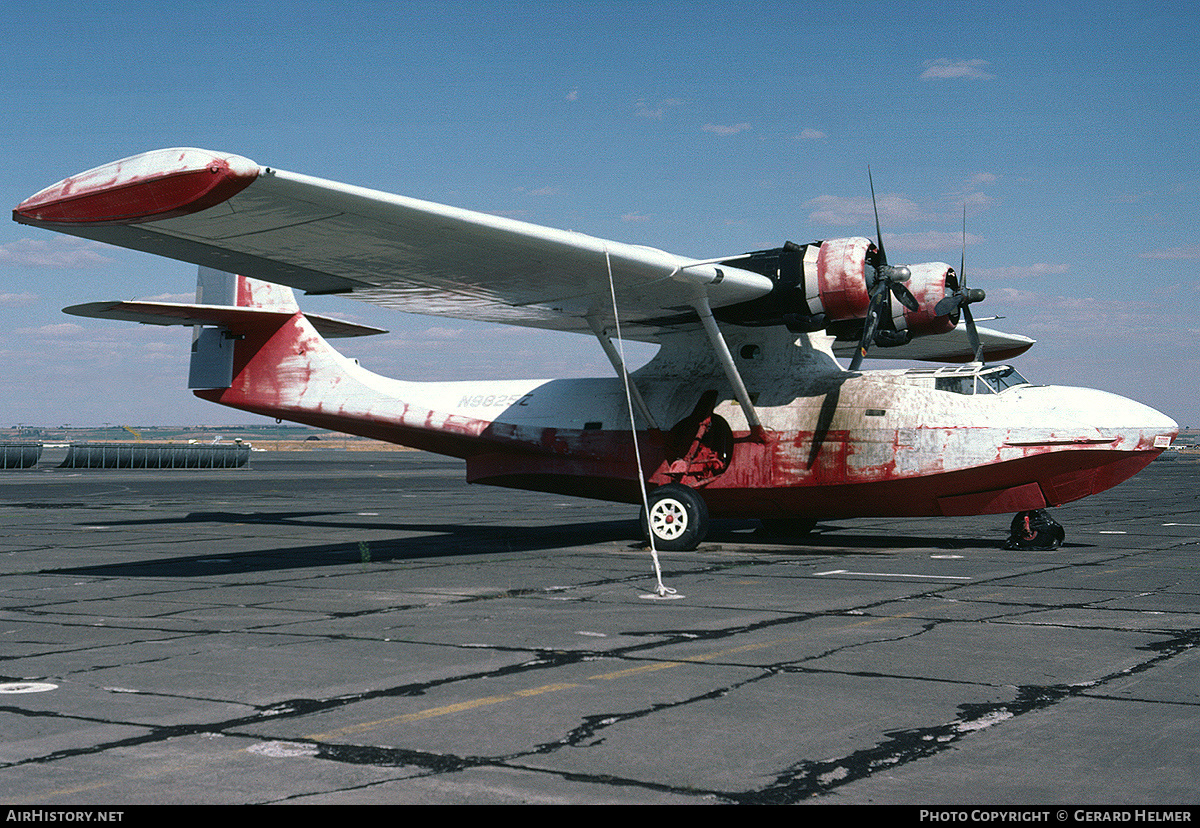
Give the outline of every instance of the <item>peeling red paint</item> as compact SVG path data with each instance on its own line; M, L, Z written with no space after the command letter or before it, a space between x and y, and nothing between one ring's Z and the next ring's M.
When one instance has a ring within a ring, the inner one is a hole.
M198 212L228 200L253 182L259 174L258 166L238 156L223 157L196 150L160 150L120 160L63 180L25 200L13 212L14 220L25 224L83 223L95 225L113 223L129 224L169 218Z
M947 290L947 279L953 272L949 266L941 263L910 264L911 278L906 284L919 305L918 310L914 311L904 308L893 296L891 300L892 307L903 310L904 326L914 336L924 336L942 334L954 329L956 323L948 316L938 316L935 312L936 304L953 290Z
M755 435L744 425L729 430L728 456L719 456L720 442L709 445L710 454L693 450L704 426L733 417L738 409L719 406L722 416L698 406L681 433L637 432L642 477L652 484L678 481L699 491L714 516L754 517L978 514L1057 505L1107 489L1140 470L1162 450L1153 444L1160 433L1127 428L1027 428L998 413L1013 405L1043 406L1037 388L975 398L907 385L899 375L866 376L834 374L803 383L780 404L761 409L766 429ZM554 394L541 390L502 393L485 383L471 384L474 393L446 392L444 396L490 413L476 417L438 405L429 395L438 384L403 383L373 375L339 355L299 312L242 316L229 322L236 335L233 382L228 389L195 392L205 399L261 414L393 442L466 459L468 481L628 502L640 499L633 440L627 429L562 427L537 405ZM670 398L687 412L695 402L685 389L706 387L706 380L665 380L661 396L647 388L651 399ZM483 402L520 399L521 403L488 408ZM580 395L573 414L588 398Z
M818 286L825 312L832 319L851 319L865 317L870 300L865 279L865 264L868 251L874 247L866 238L845 238L825 241L821 246L817 262L818 274Z

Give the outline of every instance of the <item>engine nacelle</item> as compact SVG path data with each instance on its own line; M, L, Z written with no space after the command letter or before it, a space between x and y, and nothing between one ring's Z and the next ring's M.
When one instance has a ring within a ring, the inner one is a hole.
M914 337L946 333L954 329L958 320L958 313L937 317L934 308L940 300L957 289L957 278L953 269L947 264L934 262L909 265L912 275L906 285L919 304L918 311L912 311L902 305L894 295L889 297L893 323L896 330L906 330Z
M721 321L742 325L758 326L786 324L795 331L813 331L827 329L839 337L854 338L862 328L857 323L868 315L870 291L876 280L877 248L871 240L861 237L824 240L801 246L788 242L784 247L752 253L746 258L731 260L730 264L769 276L775 284L771 293L761 298L715 310L714 315ZM957 314L938 317L934 308L940 300L957 289L957 278L950 266L940 263L909 265L912 276L906 284L920 305L917 311L909 310L890 294L890 319L881 319L880 330L884 339L906 340L910 337L949 332L956 326Z
M868 282L874 283L874 262L875 246L866 238L832 239L806 246L804 258L804 282L809 311L814 315L824 313L829 320L841 320L865 317L870 299Z
M830 322L861 319L866 317L870 300L870 289L875 283L875 267L878 255L876 247L869 239L856 237L828 240L806 246L804 256L804 286L809 313L814 316L823 313ZM957 278L952 268L944 263L910 264L911 277L906 285L920 306L915 312L904 307L893 294L890 298L891 329L905 331L914 337L948 332L955 327L957 319L950 316L937 316L934 309L939 301L957 289Z

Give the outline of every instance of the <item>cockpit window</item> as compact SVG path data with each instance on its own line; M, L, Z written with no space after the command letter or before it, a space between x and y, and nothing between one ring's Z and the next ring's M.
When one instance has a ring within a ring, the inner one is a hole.
M930 384L937 390L966 395L985 394L997 394L1015 386L1029 384L1015 369L1008 366L989 367L926 369L911 369L905 372L905 383L929 388Z
M1028 384L1027 380L1014 369L1008 366L1004 366L1000 368L984 372L979 375L979 380L993 391L997 393L1014 386Z

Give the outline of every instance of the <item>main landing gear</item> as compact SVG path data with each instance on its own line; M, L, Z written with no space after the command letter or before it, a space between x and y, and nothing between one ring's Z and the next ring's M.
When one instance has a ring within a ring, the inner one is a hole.
M666 551L693 551L707 535L709 520L707 507L703 500L693 489L681 484L670 483L658 487L648 494L649 509L641 509L640 521L643 536L649 540L652 535L655 548Z
M707 534L709 526L709 516L706 504L696 491L682 484L668 483L655 489L648 494L649 509L643 507L640 514L642 536L648 540L653 536L654 548L666 551L694 551ZM1019 512L1012 520L1009 536L1004 545L1004 549L1049 551L1059 548L1065 539L1065 530L1043 509ZM808 519L763 520L763 534L801 537L810 531L816 522Z
M1057 549L1065 538L1065 530L1043 509L1024 511L1015 515L1010 527L1010 534L1003 548L1011 550L1041 550L1045 551Z

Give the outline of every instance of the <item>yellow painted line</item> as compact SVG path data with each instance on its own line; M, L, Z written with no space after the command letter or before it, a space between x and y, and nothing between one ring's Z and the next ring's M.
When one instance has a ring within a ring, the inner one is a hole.
M485 697L348 726L324 733L310 734L301 738L316 741L356 734L389 725L410 723L528 697L580 687L578 683L566 682L513 691L507 694ZM678 660L653 662L635 667L586 677L588 681L610 681L633 675L657 671L692 663L700 663L737 653L759 650L802 640L809 636L794 636L730 648L702 655L682 657ZM870 618L852 624L847 628L864 626L912 616L916 613Z
M654 662L641 666L627 669L588 677L589 680L612 680L636 674L664 669L676 666L682 662Z
M107 780L85 785L75 786L67 788L61 788L32 794L32 801L42 802L60 797L68 797L110 786L118 783L111 780ZM120 810L119 806L112 810ZM28 807L23 810L29 810Z
M543 693L550 692L577 687L580 685L573 683L559 683L557 684L551 684L536 688L514 691L514 695L523 697L530 696L539 695Z
M319 741L338 736L350 735L392 724L403 724L456 713L507 701L512 701L519 697L537 695L578 686L570 683L560 683L522 690L509 694L485 697L367 722L349 726L325 733L308 735L301 738Z
M509 700L513 697L506 695L501 695L481 698L417 712L381 721L393 721L408 722L421 720L438 716L452 714Z

